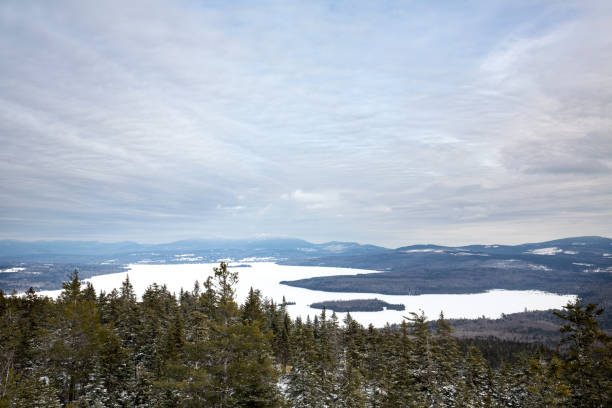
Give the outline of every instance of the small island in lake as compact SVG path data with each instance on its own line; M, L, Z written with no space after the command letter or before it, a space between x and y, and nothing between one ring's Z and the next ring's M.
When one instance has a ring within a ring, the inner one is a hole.
M334 300L318 302L311 304L310 307L318 309L323 309L323 308L337 312L370 312L383 311L385 308L389 310L397 310L401 311L405 310L405 305L401 304L391 304L378 299L356 299L352 300Z

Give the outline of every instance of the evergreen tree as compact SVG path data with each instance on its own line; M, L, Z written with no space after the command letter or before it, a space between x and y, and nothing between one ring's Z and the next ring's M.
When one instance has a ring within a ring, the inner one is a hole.
M308 316L305 323L298 317L295 322L295 327L292 344L292 366L288 375L287 394L288 399L295 408L315 408L324 406L325 394L318 377L316 366L317 355L313 325Z
M77 270L69 276L70 280L63 285L64 289L58 299L56 316L52 324L55 332L47 351L50 357L51 371L51 380L61 388L60 398L62 403L66 404L83 399L87 399L87 386L90 381L90 375L96 371L103 339L108 333L101 324L100 317L95 302L90 299L91 290L81 292L81 283L78 276Z
M435 406L442 407L447 407L454 406L457 396L457 391L461 386L461 377L459 373L459 365L460 357L457 343L452 334L453 330L449 323L445 319L442 312L438 319L435 326L435 338L432 345L433 365L433 378L432 401Z
M541 347L538 352L509 359L508 342L475 339L465 355L460 353L450 326L442 314L434 326L420 312L398 326L366 330L348 315L340 328L334 312L329 318L325 309L312 320L290 319L284 298L279 306L253 289L240 308L233 295L238 277L222 263L202 286L175 296L164 286L152 284L138 301L128 278L119 289L96 297L92 285L83 285L75 269L57 300L37 296L32 289L22 296L0 294L0 407L263 407L284 407L278 383L292 407L386 407L606 407L610 405L610 337L599 329L597 319L604 311L594 305L570 304L557 315L563 319L561 348L555 353ZM485 356L495 362L504 357L501 367L489 364ZM278 366L286 370L278 382Z
M382 406L386 408L401 406L411 407L420 405L419 396L414 388L415 375L418 375L417 368L417 356L414 352L414 346L411 339L407 322L403 320L398 331L387 328L386 333L388 337L385 346L384 361L388 364L384 373L385 377L382 384L383 400Z
M415 395L415 405L429 406L436 400L435 395L438 390L434 383L435 367L434 355L435 347L427 319L422 310L420 314L412 312L409 320L410 333L412 337L412 354L407 361L410 369L411 387Z
M136 338L139 336L140 326L138 304L136 300L136 295L128 275L123 282L119 293L118 302L118 311L121 317L116 320L116 327L122 343L123 348L136 349L137 345Z
M10 370L6 379L6 386L3 390L3 394L0 398L0 408L57 408L61 407L60 401L56 394L55 389L49 385L48 381L44 378L38 379Z
M210 322L211 327L209 341L205 344L209 348L207 370L210 376L210 391L207 397L211 406L225 407L229 406L242 407L275 407L280 405L280 397L276 388L277 374L271 359L270 338L265 336L261 329L261 321L241 321L239 309L234 299L234 286L237 282L237 274L228 270L226 264L222 262L219 267L215 268L216 310L215 319Z
M562 382L562 362L555 356L548 362L541 358L530 358L528 364L528 368L530 372L529 381L527 388L529 392L529 403L535 408L539 407L544 408L559 408L569 406L571 393L569 387Z
M364 387L364 378L360 369L363 360L362 337L362 327L352 318L348 312L344 322L345 331L344 329L343 343L344 349L340 380L340 395L339 402L342 407L361 408L366 406L366 395Z
M553 313L564 321L560 330L563 335L561 345L565 346L563 357L563 375L571 390L573 404L577 407L601 407L608 406L612 401L612 338L599 329L597 317L603 313L603 309L594 304L584 305L580 302L569 302L561 312Z
M338 406L339 393L337 380L338 376L337 368L339 348L338 329L338 321L334 314L332 320L327 320L325 307L323 308L320 317L315 320L315 325L316 363L316 372L323 395L325 396L324 405L328 407L333 407Z
M459 396L467 406L482 407L490 407L492 403L493 388L492 387L492 375L490 367L484 358L480 349L472 345L468 350L465 371L465 388L463 388L464 394Z
M384 351L390 349L385 343L390 336L389 332L390 330L388 326L384 329L383 333L370 324L365 335L364 346L363 372L365 376L365 387L367 391L368 403L368 407L377 408L383 406L383 390L389 388L384 385L385 379L390 378L387 372L389 365L385 359Z
M262 322L264 319L264 314L263 307L261 299L261 293L257 290L255 290L251 287L248 295L244 303L241 308L241 317L243 321L247 323Z

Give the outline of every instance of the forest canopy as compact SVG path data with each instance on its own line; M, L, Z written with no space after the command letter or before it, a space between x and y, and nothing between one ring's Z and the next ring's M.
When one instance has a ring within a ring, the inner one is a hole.
M363 327L348 315L342 323L324 309L312 319L290 318L284 304L275 304L253 288L242 305L237 303L234 290L239 275L222 262L203 283L196 282L192 290L171 294L165 286L151 285L138 300L128 277L119 289L98 295L90 284L83 285L76 270L65 283L58 299L38 296L32 289L22 296L10 296L0 292L0 407L430 407L603 407L611 405L611 337L599 329L597 320L604 310L593 304L571 303L556 314L560 319L563 338L557 350L542 349L508 358L497 358L498 364L491 365L479 346L458 347L452 328L442 315L432 323L423 314L409 313L402 325L380 329ZM486 353L503 355L504 343L492 343L500 346Z

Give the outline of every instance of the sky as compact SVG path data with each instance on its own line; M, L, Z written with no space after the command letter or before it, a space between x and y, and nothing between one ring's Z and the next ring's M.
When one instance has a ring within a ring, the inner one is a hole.
M59 239L156 242L193 238L297 237L316 242L342 240L396 247L409 244L523 243L579 235L612 236L612 2L608 1L258 1L1 1L0 10L0 239Z

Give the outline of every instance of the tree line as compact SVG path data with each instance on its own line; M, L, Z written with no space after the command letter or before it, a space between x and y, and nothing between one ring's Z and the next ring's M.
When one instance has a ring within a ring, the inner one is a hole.
M561 318L563 338L556 351L542 350L490 365L479 346L459 347L451 327L442 315L432 323L422 314L410 313L401 325L379 329L360 325L348 315L341 324L334 312L330 316L324 308L318 316L290 319L284 302L279 305L252 288L243 304L239 305L234 295L238 276L223 263L200 285L197 281L192 291L181 291L176 297L164 286L150 285L139 302L127 277L119 290L97 294L91 284L83 285L76 271L70 276L57 300L39 296L31 288L24 296L8 296L0 291L0 407L365 407L608 407L611 401L612 347L611 337L599 329L597 319L604 311L593 304L571 303L555 314Z

